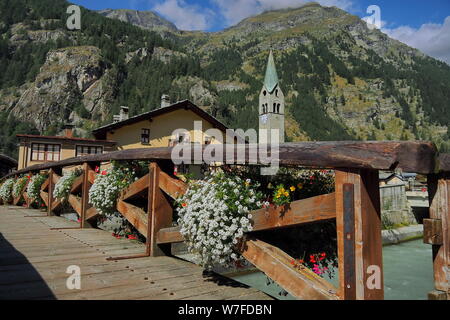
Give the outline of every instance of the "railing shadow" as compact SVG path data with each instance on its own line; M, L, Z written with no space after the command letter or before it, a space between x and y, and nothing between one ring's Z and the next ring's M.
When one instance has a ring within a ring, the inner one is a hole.
M24 300L45 298L47 300L55 300L56 298L51 290L42 277L29 260L18 250L0 233L0 300Z

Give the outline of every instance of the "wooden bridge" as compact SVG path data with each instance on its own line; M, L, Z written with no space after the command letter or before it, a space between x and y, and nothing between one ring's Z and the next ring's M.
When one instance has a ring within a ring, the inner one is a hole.
M264 299L269 297L253 289L245 288L217 276L203 277L199 267L171 257L171 244L185 241L177 228L171 227L173 218L172 198L185 192L186 185L172 175L171 147L120 151L106 154L80 157L34 166L18 171L14 175L47 171L50 176L42 186L41 197L48 207L46 214L39 216L39 212L6 205L0 210L0 259L0 297L15 298L14 291L22 298L94 298L155 299L209 298L213 299L238 298ZM254 231L270 230L320 221L336 219L338 244L339 286L335 287L306 268L294 268L291 264L292 258L281 250L248 234L239 249L244 257L292 295L300 299L316 299L375 300L384 298L380 207L378 171L400 169L427 175L431 206L428 219L424 220L425 242L433 245L435 290L429 294L429 299L450 299L450 209L450 155L438 155L434 145L426 142L323 142L282 144L279 152L280 166L327 168L335 170L335 192L291 203L283 208L267 208L252 212ZM149 160L149 173L123 191L116 208L146 239L146 245L132 244L124 240L118 242L105 232L90 227L95 224L97 210L88 204L88 192L95 178L94 166L111 161ZM75 228L72 223L52 215L61 204L51 196L54 186L61 176L63 167L81 166L84 173L72 185L69 203L80 216L80 223ZM89 274L84 278L85 288L68 292L65 286L67 264L74 262ZM246 160L259 155L251 145L246 145ZM28 196L25 192L13 201L16 205L22 199L29 205ZM225 155L222 163L229 162Z

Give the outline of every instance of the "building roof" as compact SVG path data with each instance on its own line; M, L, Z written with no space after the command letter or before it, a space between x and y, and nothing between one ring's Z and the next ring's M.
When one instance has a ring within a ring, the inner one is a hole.
M380 171L379 174L379 179L382 180L388 180L394 177L397 177L402 180L406 180L409 178L414 178L418 175L415 173L406 173L388 172Z
M269 56L266 71L265 77L264 84L269 93L272 93L278 85L279 81L276 69L272 50L271 49Z
M6 155L2 154L0 154L0 162L4 163L12 167L17 167L18 163L16 160Z
M139 122L143 120L148 120L157 116L183 109L192 111L207 121L214 125L214 127L219 129L225 131L229 128L214 117L197 106L188 100L184 100L175 103L169 106L157 109L132 117L128 119L107 125L103 126L92 131L95 137L98 139L106 138L106 132Z
M20 134L15 135L20 139L28 138L31 139L39 139L56 140L60 140L76 142L96 143L99 144L108 144L112 145L116 144L116 141L106 140L89 139L85 138L73 137L72 138L64 136L44 136L38 135Z

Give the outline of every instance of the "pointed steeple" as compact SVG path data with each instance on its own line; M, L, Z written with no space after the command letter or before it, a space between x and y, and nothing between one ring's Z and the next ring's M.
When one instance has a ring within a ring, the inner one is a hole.
M275 89L279 82L272 51L271 49L269 56L266 72L265 77L264 84L269 93L272 93Z

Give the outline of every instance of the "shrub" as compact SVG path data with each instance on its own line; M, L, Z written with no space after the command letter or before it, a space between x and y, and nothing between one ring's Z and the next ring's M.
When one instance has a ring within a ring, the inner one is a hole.
M23 177L18 178L15 182L13 186L12 192L12 196L15 198L19 197L22 193L23 192L28 180L28 178L27 176L23 176Z
M100 214L105 215L110 215L115 213L118 196L122 190L130 185L133 181L137 180L136 174L136 170L124 166L120 166L117 164L113 164L112 169L104 170L97 174L94 183L90 189L89 194L89 203L95 207Z
M179 206L177 210L178 216L178 223L181 227L181 232L185 237L189 252L199 255L201 264L207 268L211 268L215 263L226 264L230 265L240 259L239 255L235 251L235 247L244 234L252 230L250 211L261 207L262 193L255 191L259 188L259 183L254 183L249 179L244 180L236 176L231 176L220 172L212 174L201 181L191 182L185 195L177 200Z
M30 199L35 203L40 203L40 193L42 184L46 181L47 177L48 176L44 175L37 174L32 177L31 178L29 183L27 187L27 194Z
M9 178L11 179L8 179L1 185L0 190L0 196L4 202L5 203L7 203L11 201L12 199L12 191L15 181L13 178Z
M71 171L62 176L59 180L55 185L53 193L53 197L62 201L66 201L70 193L73 183L77 177L82 176L80 175L84 172L80 169L76 169L76 170Z

